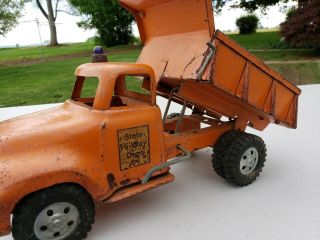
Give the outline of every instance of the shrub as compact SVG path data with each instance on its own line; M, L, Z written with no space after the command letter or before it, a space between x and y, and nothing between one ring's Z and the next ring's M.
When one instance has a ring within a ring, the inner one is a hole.
M297 9L296 7L291 7L286 14L286 22L288 20L296 13Z
M253 14L248 14L250 15L243 16L239 18L236 20L236 24L240 32L240 34L243 34L252 33L256 32L257 27L258 27L259 20L257 16Z
M268 43L270 48L275 49L288 49L291 47L284 41L283 37L281 40L274 42L270 42Z
M303 47L303 48L307 47L316 48L320 49L320 0L311 0L303 2L305 4L301 4L291 17L286 20L282 25L281 23L281 29L280 33L284 38L287 43L292 47Z
M142 46L142 43L140 37L136 37L136 36L132 38L132 44L135 46Z

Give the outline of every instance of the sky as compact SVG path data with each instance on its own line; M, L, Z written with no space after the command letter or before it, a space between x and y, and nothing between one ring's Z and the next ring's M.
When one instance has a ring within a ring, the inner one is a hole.
M24 15L20 20L18 26L8 33L6 37L0 36L0 47L11 46L40 45L40 36L43 43L50 39L50 34L47 22L39 10L34 5L29 3L25 6ZM82 42L95 35L96 31L94 30L85 30L77 26L77 22L81 21L81 17L71 16L64 13L60 13L57 19L57 25L58 39L59 43ZM232 9L228 6L223 9L221 14L215 16L216 28L225 31L229 30L234 31L236 30L235 20L246 13L242 10L238 9ZM263 27L270 28L278 27L285 19L285 15L283 12L282 7L276 6L270 8L265 16L258 11L256 13L260 19L260 23ZM39 19L40 25L39 27L40 35L38 29L35 19ZM138 31L136 26L134 26L134 34L138 36Z

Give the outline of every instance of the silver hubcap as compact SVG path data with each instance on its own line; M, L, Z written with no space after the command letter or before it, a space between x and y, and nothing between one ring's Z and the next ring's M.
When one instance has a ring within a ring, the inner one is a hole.
M247 175L254 171L255 167L256 168L259 158L258 152L256 148L254 147L250 147L252 148L247 149L243 155L242 155L240 163L240 171L243 175Z
M79 222L79 212L77 208L73 205L69 203L65 202L60 202L51 205L46 208L40 212L34 224L34 230L36 237L42 240L60 240L64 239L70 235L77 227Z

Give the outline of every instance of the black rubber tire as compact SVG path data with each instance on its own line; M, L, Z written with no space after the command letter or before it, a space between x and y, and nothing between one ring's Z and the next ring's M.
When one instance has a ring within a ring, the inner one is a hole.
M33 193L29 195L19 202L14 210L12 224L12 235L15 240L39 240L34 233L34 223L37 217L42 210L51 205L58 202L67 202L72 204L77 207L80 215L80 219L77 228L67 237L63 240L81 240L86 238L88 232L91 231L92 224L94 223L95 209L94 203L91 197L84 189L77 185L71 184L61 184L63 185L58 185Z
M261 172L266 160L266 146L263 140L259 137L252 134L245 133L243 132L235 137L230 145L227 146L224 152L225 156L224 169L224 173L226 178L228 182L232 183L238 186L246 186L254 182ZM240 170L240 162L242 157L246 150L252 147L255 147L258 153L258 162L254 170L250 173L246 175L242 174Z
M233 141L237 136L241 134L241 131L237 130L232 130L223 134L219 139L215 145L213 150L212 159L212 164L213 168L217 174L223 178L226 178L224 168L225 168L226 150L229 145L231 145Z

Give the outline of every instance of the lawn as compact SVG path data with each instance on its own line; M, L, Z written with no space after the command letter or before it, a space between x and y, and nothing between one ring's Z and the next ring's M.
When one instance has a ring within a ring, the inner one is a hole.
M74 82L74 72L77 66L90 61L90 52L95 44L88 42L61 46L56 48L44 47L46 58L46 62L42 62L41 48L37 47L30 48L0 49L0 107L62 102L70 97ZM244 35L232 34L229 36L251 51L257 56L264 60L274 69L278 71L282 74L289 80L297 84L320 83L320 59L318 55L311 50L272 49L280 39L278 32L259 32L255 34ZM129 46L119 46L107 49L109 61L130 62L135 62L140 52L141 48ZM311 60L318 59L318 61L311 62L291 63L280 63L276 61ZM95 85L90 82L87 94L91 94L95 89ZM133 86L135 89L139 86Z
M278 31L273 31L275 32L260 32L249 34L242 34L244 35L236 34L228 34L229 38L230 37L241 45L245 48L249 50L256 49L269 49L273 48L276 44L278 44L281 38Z
M37 64L5 67L0 67L0 107L11 106L50 103L62 102L69 98L74 84L74 71L78 65L89 62L89 57L83 57L62 61L54 61ZM128 52L118 53L109 55L109 61L133 62L136 60L139 54L140 50L132 50ZM89 91L93 89L92 86L89 86Z
M264 61L292 61L303 60L320 59L319 54L315 50L305 49L290 49L278 50L274 49L276 50L264 50L266 51L254 50L250 52L254 54L254 55L260 58Z
M269 66L280 73L288 79L299 85L306 84L320 84L320 62L312 62L308 63L286 64L270 64Z
M17 60L28 59L32 59L64 55L73 54L84 52L89 52L93 50L94 44L90 42L85 42L83 43L79 43L66 45L62 45L58 47L52 47L48 46L42 47L31 47L11 48L0 49L0 63L3 62Z
M37 59L49 59L53 57L73 55L71 56L75 57L88 55L89 57L95 45L90 41L88 42L61 45L57 47L43 46L45 47L32 47L10 48L0 48L0 65L5 63L14 61L16 62ZM109 52L120 51L124 51L131 50L137 48L130 45L122 45L118 46L112 47L105 49Z

